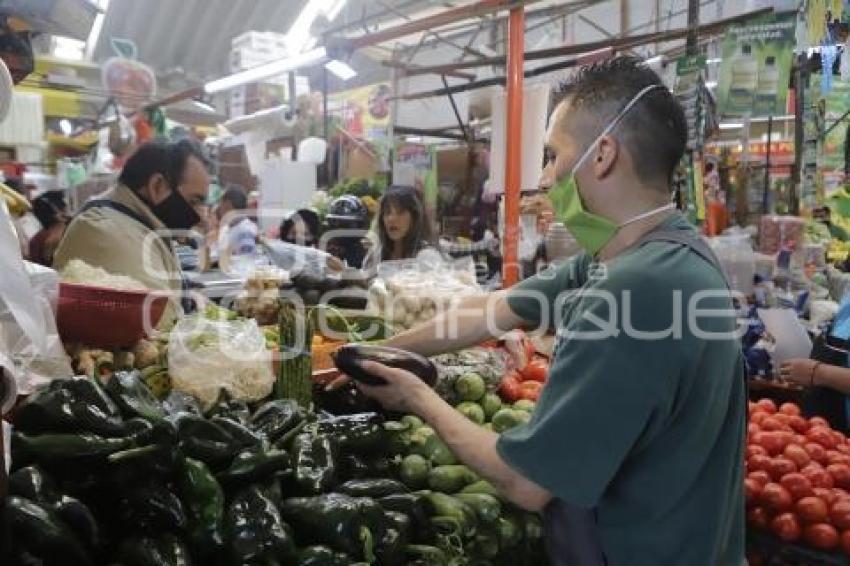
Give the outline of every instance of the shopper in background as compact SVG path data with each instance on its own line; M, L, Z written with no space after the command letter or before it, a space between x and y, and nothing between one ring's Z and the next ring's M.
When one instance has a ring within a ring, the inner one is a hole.
M106 194L104 198L88 202L70 223L54 257L54 267L60 271L71 259L78 258L93 266L101 267L112 274L129 276L153 290L182 290L183 282L180 267L171 245L171 238L187 235L189 229L200 223L210 181L208 160L200 146L188 139L174 143L156 141L142 144L127 160L119 177L117 187Z
M211 251L211 259L217 259L222 270L227 271L231 268L233 256L240 256L248 258L252 261L256 251L256 245L259 229L256 223L250 218L248 194L241 186L231 185L225 190L219 203L215 210L215 215L218 227L217 234L211 245L215 246Z
M344 195L336 199L329 204L326 218L328 233L323 240L327 241L325 251L345 262L348 267L361 268L367 252L365 244L369 220L368 208L357 197L350 195Z
M831 215L831 209L827 206L823 206L813 211L813 218L827 227L829 233L832 238L844 241L850 240L850 234L842 227L832 222Z
M413 187L405 186L391 186L386 191L380 202L377 221L378 244L370 249L364 261L364 269L374 270L379 262L393 260L418 259L427 262L440 262L442 258L434 232L432 222L425 208L420 192Z
M321 234L319 217L314 211L307 209L301 209L296 211L283 220L280 226L279 233L279 237L282 241L303 246L312 247L316 247Z
M368 362L363 367L388 382L381 386L357 386L390 409L419 414L433 427L455 455L516 505L543 512L552 564L582 565L739 565L744 563L744 518L743 473L746 397L742 360L732 302L718 263L692 226L671 207L671 176L684 151L687 133L683 110L655 73L636 58L618 57L583 69L553 112L547 136L550 158L540 184L551 196L557 216L586 251L562 265L493 295L462 298L456 309L387 341L387 345L431 355L473 345L520 325L555 325L557 337L550 375L529 423L499 435L479 426L454 409L412 373ZM689 324L670 330L680 303L685 309L703 291L711 294L698 301L699 309L717 309L712 316L698 318L698 331ZM699 336L699 331L714 334L710 340ZM446 328L458 330L446 339Z
M43 227L29 242L29 260L48 267L52 265L54 252L62 238L69 218L63 191L49 191L34 199L33 204L33 212Z

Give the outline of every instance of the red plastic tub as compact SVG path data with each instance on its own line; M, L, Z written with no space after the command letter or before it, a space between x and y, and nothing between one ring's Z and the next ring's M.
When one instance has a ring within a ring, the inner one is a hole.
M117 290L108 288L66 283L60 284L57 314L57 324L60 335L64 343L80 343L86 346L108 348L131 347L146 335L146 328L155 328L163 314L168 303L168 297L157 292Z

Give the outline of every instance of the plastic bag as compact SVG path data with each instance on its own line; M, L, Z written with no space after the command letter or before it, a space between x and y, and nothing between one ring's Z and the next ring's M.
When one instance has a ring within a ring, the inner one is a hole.
M0 203L0 271L3 275L3 283L0 287L0 350L15 366L3 375L17 374L16 387L19 394L28 394L37 386L52 379L72 377L72 369L63 348L55 322L55 309L58 296L59 278L55 271L23 261L18 243L5 203Z
M289 243L278 240L265 240L263 244L271 260L276 266L289 272L290 276L307 275L319 278L324 277L328 268L328 253L318 249Z
M266 340L255 320L211 320L199 315L192 315L180 319L170 333L168 353L169 372L173 389L195 396L206 410L215 403L223 388L233 399L251 402L263 399L271 393L274 381L270 352L266 348Z

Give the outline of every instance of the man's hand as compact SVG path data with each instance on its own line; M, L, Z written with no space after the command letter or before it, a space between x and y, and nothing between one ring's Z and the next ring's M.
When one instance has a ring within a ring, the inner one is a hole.
M404 370L393 368L375 362L367 361L361 363L361 367L366 371L385 380L386 384L370 386L359 382L355 382L358 389L368 396L378 401L384 408L395 411L420 414L427 403L437 397L436 393L414 374Z
M815 370L818 362L810 359L797 358L783 362L780 367L780 375L783 380L791 382L806 387L814 385L813 380Z

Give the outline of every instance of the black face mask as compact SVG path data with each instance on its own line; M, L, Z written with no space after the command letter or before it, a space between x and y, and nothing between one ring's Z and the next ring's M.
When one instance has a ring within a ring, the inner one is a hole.
M178 190L173 189L168 197L160 203L151 207L152 212L161 220L166 227L175 230L187 230L199 223L201 219L200 215L189 204Z

